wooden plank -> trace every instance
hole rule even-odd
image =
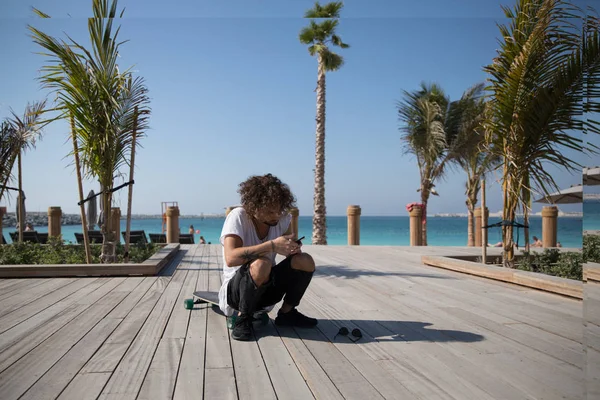
[[[74,343],[76,343],[84,336],[118,304],[127,295],[123,292],[111,292],[106,295],[107,298],[105,302],[92,305],[66,325],[59,330],[42,345],[37,347],[9,367],[0,374],[0,398],[7,399],[17,399],[58,361],[67,353]],[[119,321],[109,322],[106,328],[112,331]]]
[[[292,328],[286,327],[276,327],[286,348],[310,389],[316,399],[342,399],[344,398],[338,389],[331,380],[306,345]]]
[[[35,301],[28,303],[20,308],[0,318],[0,352],[5,342],[5,338],[12,333],[14,333],[16,325],[20,325],[16,330],[22,331],[27,327],[32,328],[43,323],[69,305],[80,299],[87,294],[95,290],[107,282],[109,280],[85,279],[78,279],[75,283],[63,289],[61,295],[67,295],[53,304],[51,302]]]
[[[226,319],[209,306],[205,306],[207,310],[206,351],[205,358],[204,399],[237,399],[239,390],[237,386],[233,364],[230,342],[230,333],[226,325]],[[219,290],[221,283],[220,275],[222,271],[219,264],[217,250],[211,246],[207,259],[208,279],[208,290],[215,291]]]
[[[188,259],[177,266],[177,271],[187,272],[186,277],[172,312],[166,326],[157,350],[154,356],[142,385],[138,400],[160,399],[169,398],[173,395],[177,377],[177,373],[181,358],[190,315],[190,311],[184,308],[183,301],[186,297],[190,297],[196,287],[198,274],[193,268],[198,261],[198,245],[184,250],[188,252]]]
[[[29,333],[19,338],[19,340],[0,352],[0,371],[3,371],[16,361],[53,335],[67,324],[73,320],[88,309],[88,305],[83,305],[75,303],[69,306],[49,322]],[[106,295],[115,287],[123,282],[124,278],[115,278],[88,295],[86,299],[99,299]]]
[[[395,302],[388,302],[388,304],[386,305],[382,305],[382,309],[393,307],[394,307]],[[328,298],[331,298],[334,293],[335,295],[335,292],[332,293],[332,289],[331,287],[327,287]],[[352,297],[358,294],[358,290],[356,291],[351,292],[353,293],[349,293],[349,297]],[[360,287],[364,289],[364,282],[361,282]],[[383,297],[381,295],[381,291],[378,295],[379,298]],[[346,293],[348,290],[346,287],[344,290]],[[373,306],[368,306],[369,309]],[[332,299],[333,302],[336,299]],[[460,362],[460,359],[456,360]],[[346,283],[348,282],[343,282]],[[439,379],[438,382],[439,384]]]
[[[38,399],[54,399],[60,394],[86,363],[96,352],[113,332],[116,327],[122,322],[123,318],[116,317],[119,311],[116,307],[80,341],[38,381],[26,392],[23,398]],[[125,297],[118,307],[125,305],[132,309],[136,303],[135,293],[147,290],[147,284],[143,283],[150,280],[146,278],[128,278],[124,284],[118,286],[112,293],[120,293]],[[103,304],[107,302],[99,302],[94,304]]]
[[[185,339],[190,315],[190,311],[184,308],[184,299],[191,298],[197,283],[198,274],[196,268],[197,264],[196,264],[201,256],[203,249],[198,249],[199,246],[195,246],[189,250],[191,257],[189,263],[180,263],[177,269],[189,271],[188,274],[178,298],[176,299],[175,306],[169,320],[162,338]]]
[[[171,277],[159,277],[157,278],[147,278],[131,295],[131,302],[135,305],[134,312],[127,313],[127,308],[123,309],[118,306],[112,311],[115,318],[125,318],[119,326],[110,336],[102,346],[86,364],[81,370],[81,374],[86,373],[113,372],[136,336],[164,291]],[[146,288],[151,285],[149,289]]]
[[[20,293],[23,289],[28,288],[32,288],[45,282],[47,279],[40,278],[38,279],[6,279],[0,280],[0,300],[14,295]]]
[[[135,399],[140,389],[169,317],[173,309],[174,303],[182,287],[187,271],[177,270],[143,326],[121,361],[98,399]]]
[[[194,309],[189,311],[190,317],[177,378],[173,400],[194,400],[202,397],[204,389],[204,366],[207,316],[206,315],[206,306],[199,307],[197,305]],[[197,251],[195,261],[198,266],[198,270],[192,276],[196,276],[196,283],[195,290],[206,290],[208,287],[208,272],[203,263],[206,252],[206,247],[203,247],[201,251]]]
[[[60,395],[57,400],[92,400],[97,398],[106,383],[112,374],[107,372],[105,373],[94,373],[78,374],[71,383]]]
[[[98,348],[102,343],[118,325],[123,320],[112,318],[106,318],[101,321],[81,340],[63,357],[55,364],[32,386],[28,389],[20,399],[40,400],[51,399],[55,399],[71,381],[76,375],[79,370]]]
[[[322,368],[341,393],[345,399],[383,399],[383,397],[343,354],[317,329],[300,329],[296,328],[295,330],[306,346],[316,359]]]
[[[179,338],[165,338],[161,339],[146,376],[144,380],[139,394],[136,400],[169,399],[173,396],[178,367],[181,356],[184,340]]]
[[[6,298],[0,302],[0,317],[5,315],[25,305],[36,302],[38,306],[46,304],[52,304],[66,296],[61,289],[68,287],[71,283],[76,283],[76,279],[72,278],[68,279],[64,278],[62,279],[58,279],[48,280],[40,285],[35,286],[16,295]]]
[[[313,397],[310,389],[286,348],[271,320],[266,326],[258,327],[255,331],[256,339],[270,378],[278,398],[305,400]]]
[[[495,399],[499,397],[492,396],[483,389],[456,373],[452,365],[462,363],[469,375],[476,375],[477,367],[466,363],[459,357],[450,354],[436,344],[431,344],[430,339],[425,337],[419,332],[414,332],[409,341],[402,337],[394,336],[392,332],[384,329],[380,324],[391,321],[380,321],[376,324],[367,325],[364,321],[351,320],[330,308],[328,312],[328,318],[337,318],[338,323],[346,326],[351,330],[356,326],[360,328],[363,333],[363,337],[357,345],[339,337],[336,343],[342,340],[346,341],[346,346],[351,348],[355,345],[354,350],[364,350],[365,356],[348,357],[347,350],[343,352],[353,363],[358,368],[365,364],[379,364],[368,362],[367,354],[374,360],[382,359],[381,354],[392,356],[398,366],[404,370],[404,375],[400,382],[404,389],[403,398],[443,398],[447,395],[457,398]],[[399,391],[398,385],[393,385],[391,379],[383,379],[377,374],[372,374],[373,367],[365,368],[365,372],[361,371],[378,390],[382,387],[387,389],[383,396],[388,397]],[[445,356],[445,360],[450,360],[450,365],[446,368],[438,368],[440,361],[440,357],[434,357],[433,354]],[[337,328],[331,326],[328,331],[331,340],[337,332]],[[489,376],[487,381],[498,385],[494,377]],[[389,338],[374,338],[380,336],[393,336]],[[370,311],[372,315],[377,315],[375,311]],[[328,325],[326,320],[320,325]]]

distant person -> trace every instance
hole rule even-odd
[[[557,247],[561,248],[562,246],[561,242],[557,242]]]
[[[206,244],[206,242],[203,236],[200,236],[199,243],[202,244]]]
[[[543,247],[543,243],[542,242],[538,237],[534,236],[533,235],[533,240],[532,247]]]
[[[25,227],[25,230],[23,231],[30,232],[28,231],[33,231],[34,229],[32,224],[31,223],[27,223]]]
[[[193,235],[195,231],[193,225],[190,225],[189,230],[189,232],[188,233],[192,235]]]

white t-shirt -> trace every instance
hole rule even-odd
[[[281,236],[286,232],[290,224],[292,216],[289,214],[282,216],[277,225],[270,228],[266,237],[261,240],[259,238],[254,225],[243,207],[237,207],[228,214],[223,227],[220,238],[220,243],[224,246],[224,240],[227,235],[236,235],[241,238],[243,247],[258,245]],[[231,316],[235,310],[229,307],[227,300],[227,289],[228,283],[242,265],[228,266],[226,262],[224,248],[222,250],[223,264],[223,280],[222,285],[219,291],[219,306],[225,315]],[[274,266],[277,253],[270,253],[269,256],[271,259]]]

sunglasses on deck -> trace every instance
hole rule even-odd
[[[358,339],[354,340],[351,338],[347,338],[353,342],[356,342],[362,338],[362,332],[357,328],[356,328],[352,330],[351,334]],[[347,337],[350,332],[349,332],[348,328],[344,327],[341,327],[338,332],[334,337],[334,339],[339,335],[345,336]]]

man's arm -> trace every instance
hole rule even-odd
[[[236,235],[227,235],[224,239],[224,252],[226,264],[229,266],[238,266],[261,258],[265,260],[270,252],[275,252],[274,242],[268,241],[259,245],[243,247],[242,239]]]

